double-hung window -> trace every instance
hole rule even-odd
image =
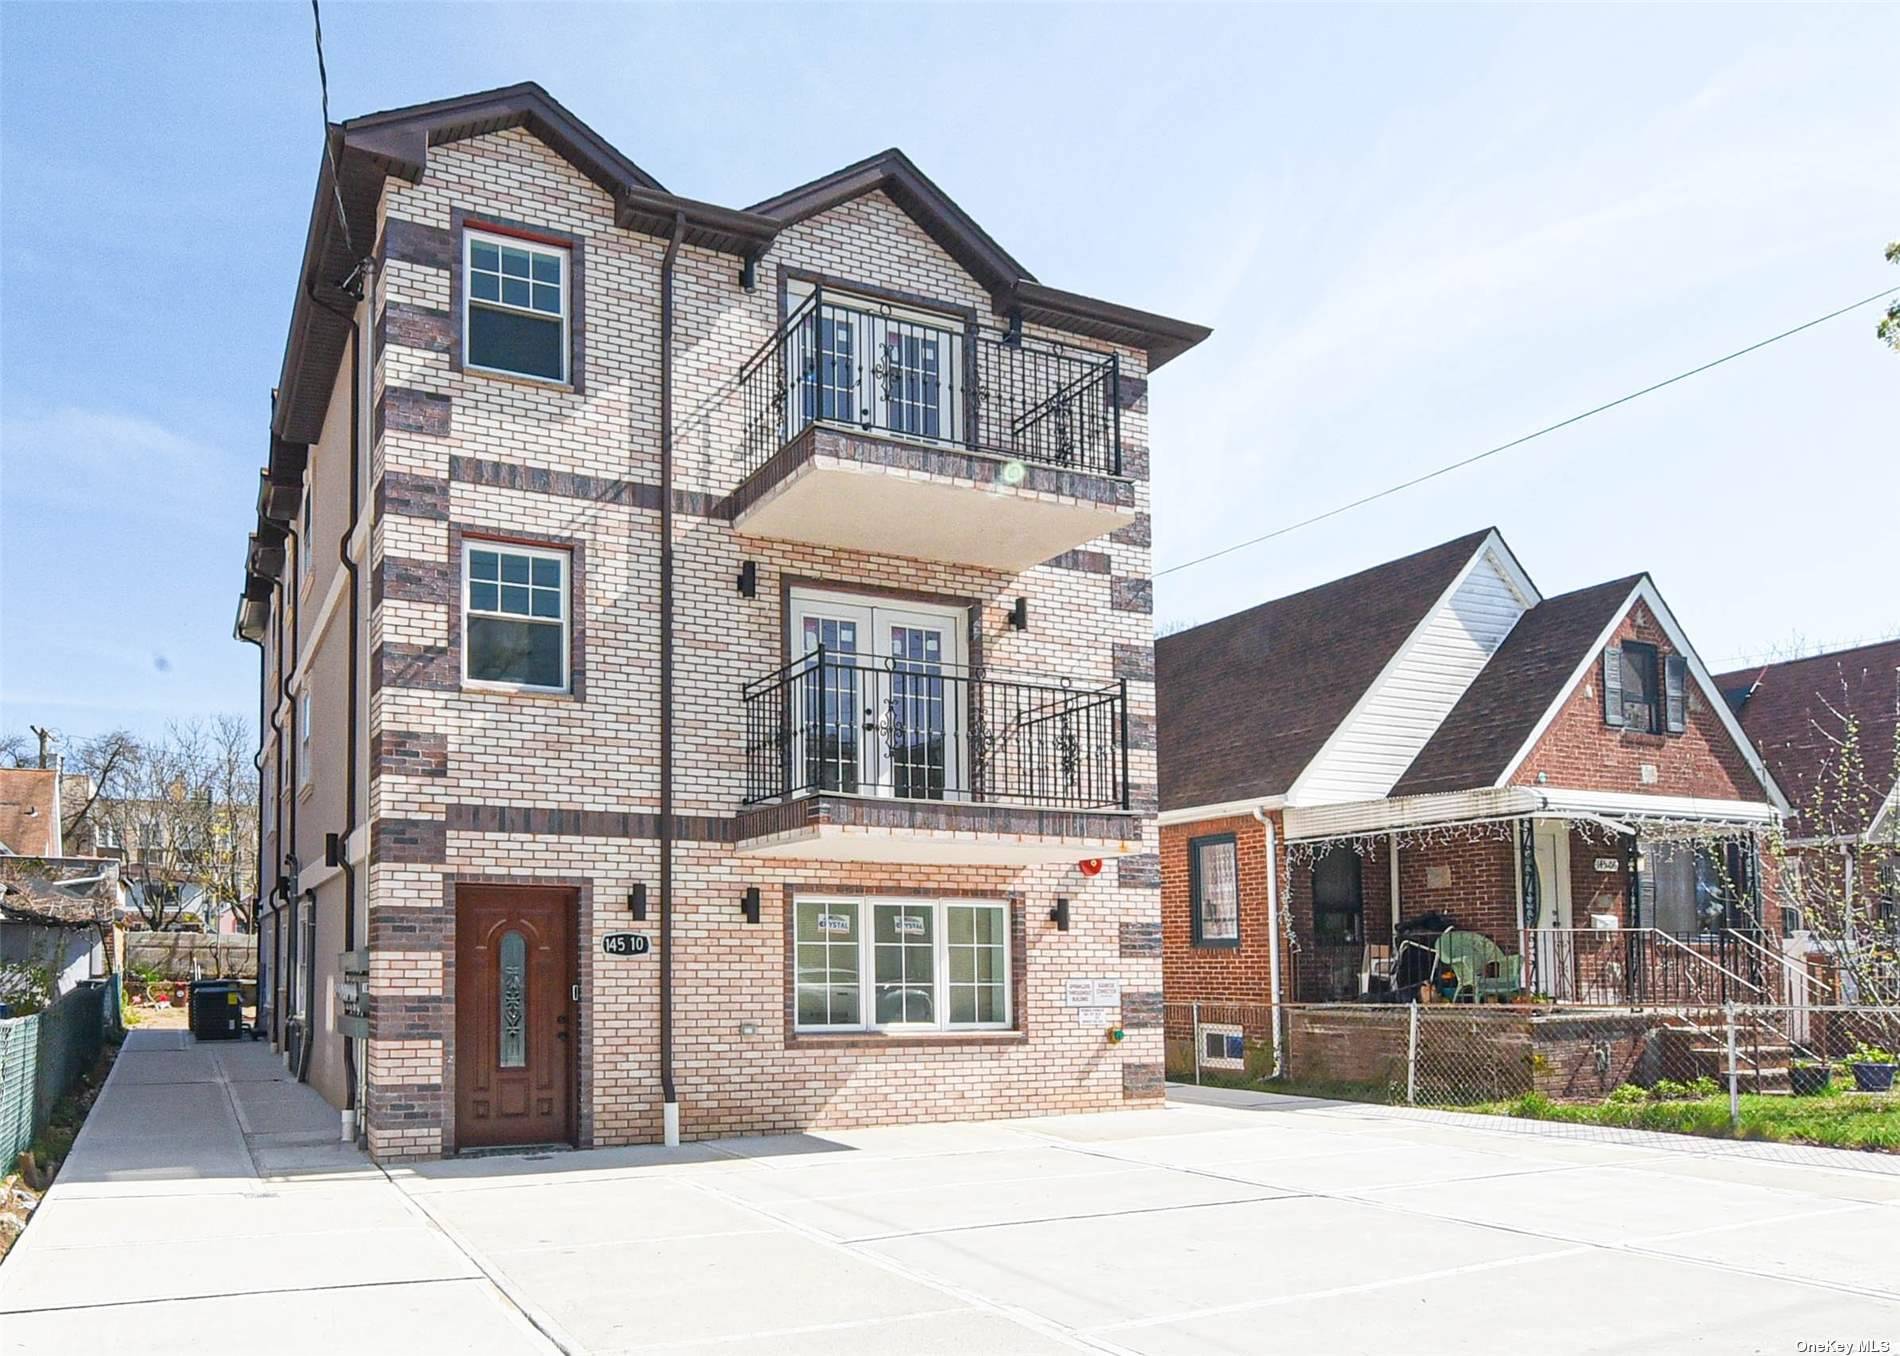
[[[464,366],[552,382],[569,381],[570,255],[566,248],[469,229],[464,232]]]
[[[1010,1026],[1010,951],[1007,907],[999,902],[956,900],[800,897],[794,906],[795,1022],[800,1031],[898,1030],[903,1031],[998,1029]]]
[[[1192,940],[1198,946],[1237,946],[1239,942],[1239,893],[1236,837],[1230,834],[1193,838],[1189,843]]]
[[[470,685],[529,691],[565,692],[569,685],[569,554],[564,551],[497,542],[469,541],[464,547],[464,681]]]

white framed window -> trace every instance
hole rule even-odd
[[[312,777],[311,758],[313,715],[313,698],[310,690],[306,687],[298,696],[298,724],[299,734],[298,779],[299,787],[309,787]]]
[[[569,381],[570,255],[566,248],[468,228],[463,236],[463,357],[464,367],[559,383]]]
[[[464,544],[462,603],[463,607],[463,681],[466,686],[525,692],[567,692],[569,685],[570,603],[570,555],[568,551],[472,539]]]
[[[992,900],[801,896],[794,903],[795,1026],[798,1031],[940,1031],[1002,1029],[1010,1026],[1011,959],[1007,905]]]
[[[1204,1024],[1199,1029],[1200,1065],[1204,1068],[1243,1070],[1245,1066],[1245,1034],[1239,1026]]]

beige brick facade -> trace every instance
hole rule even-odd
[[[1159,950],[1141,940],[1159,921],[1148,532],[1146,353],[1121,347],[1120,433],[1135,512],[1125,529],[1020,574],[738,535],[723,504],[739,483],[737,372],[780,323],[786,274],[813,273],[991,315],[991,295],[894,200],[872,191],[784,228],[757,263],[756,287],[744,289],[734,256],[688,245],[678,251],[674,353],[676,606],[674,978],[675,1065],[684,1138],[932,1119],[1099,1110],[1160,1097]],[[529,130],[515,127],[432,147],[420,182],[387,181],[376,220],[378,266],[372,291],[374,438],[368,452],[363,818],[369,827],[364,880],[372,998],[365,1115],[372,1152],[389,1159],[455,1150],[455,890],[473,882],[557,884],[577,894],[578,1143],[645,1143],[661,1136],[658,959],[602,955],[607,932],[658,933],[660,284],[664,239],[616,226],[614,199]],[[763,858],[736,849],[745,771],[740,689],[784,663],[787,588],[793,583],[974,601],[971,631],[987,666],[1105,686],[1127,678],[1131,852],[1089,879],[1068,862],[1029,866]],[[907,1036],[794,1033],[788,907],[796,893],[965,897],[1009,901],[1015,1000],[1011,1029]],[[452,351],[452,256],[463,219],[500,222],[574,241],[577,379],[566,388],[461,370]],[[470,691],[461,684],[460,543],[487,537],[571,551],[572,692],[543,696]],[[1113,976],[1122,985],[1124,1041],[1078,1023],[1064,980]],[[984,845],[1035,834],[945,824],[938,836]],[[319,712],[317,742],[342,739],[339,702]],[[626,902],[637,884],[652,890],[654,912],[636,924]],[[734,584],[744,561],[756,562],[757,595],[743,598]],[[266,730],[267,798],[283,741]],[[318,1047],[340,1045],[319,1001]],[[1048,920],[1057,897],[1071,901],[1068,931]],[[762,892],[758,923],[741,915],[747,888]],[[1016,598],[1028,598],[1029,628],[1008,624]],[[1031,341],[1083,342],[1029,325]],[[849,832],[889,838],[899,831],[870,823]]]

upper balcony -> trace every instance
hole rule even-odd
[[[938,662],[923,647],[882,657],[819,648],[746,686],[742,696],[746,786],[737,850],[748,855],[810,859],[980,864],[1031,864],[1119,856],[1140,850],[1140,816],[1130,805],[1126,684],[1079,685],[1063,679],[1006,677]]]
[[[737,380],[743,418],[743,478],[733,496],[735,528],[746,535],[1019,572],[1115,530],[1135,517],[1134,486],[1123,476],[1118,358],[980,330],[973,312],[956,317],[892,301],[877,301],[816,286],[795,305],[783,325],[747,362]]]

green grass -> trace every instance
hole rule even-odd
[[[1805,1144],[1900,1153],[1900,1097],[1833,1090],[1825,1094],[1799,1097],[1744,1094],[1739,1098],[1739,1125],[1731,1125],[1727,1095],[1661,1100],[1614,1098],[1595,1103],[1558,1102],[1532,1092],[1509,1100],[1464,1107],[1467,1111],[1582,1125],[1596,1125],[1724,1138]]]
[[[1811,1144],[1820,1146],[1900,1153],[1900,1092],[1879,1094],[1853,1092],[1851,1080],[1842,1076],[1826,1094],[1799,1097],[1744,1094],[1739,1098],[1740,1124],[1732,1127],[1726,1091],[1705,1094],[1707,1079],[1700,1084],[1667,1084],[1651,1092],[1628,1085],[1599,1102],[1559,1102],[1534,1092],[1507,1099],[1459,1104],[1427,1103],[1422,1087],[1420,1106],[1580,1125],[1593,1125],[1746,1140]],[[1250,1080],[1234,1075],[1217,1077],[1204,1070],[1202,1083],[1314,1098],[1389,1104],[1403,1103],[1403,1086],[1300,1080]],[[1681,1092],[1705,1095],[1661,1095]]]

